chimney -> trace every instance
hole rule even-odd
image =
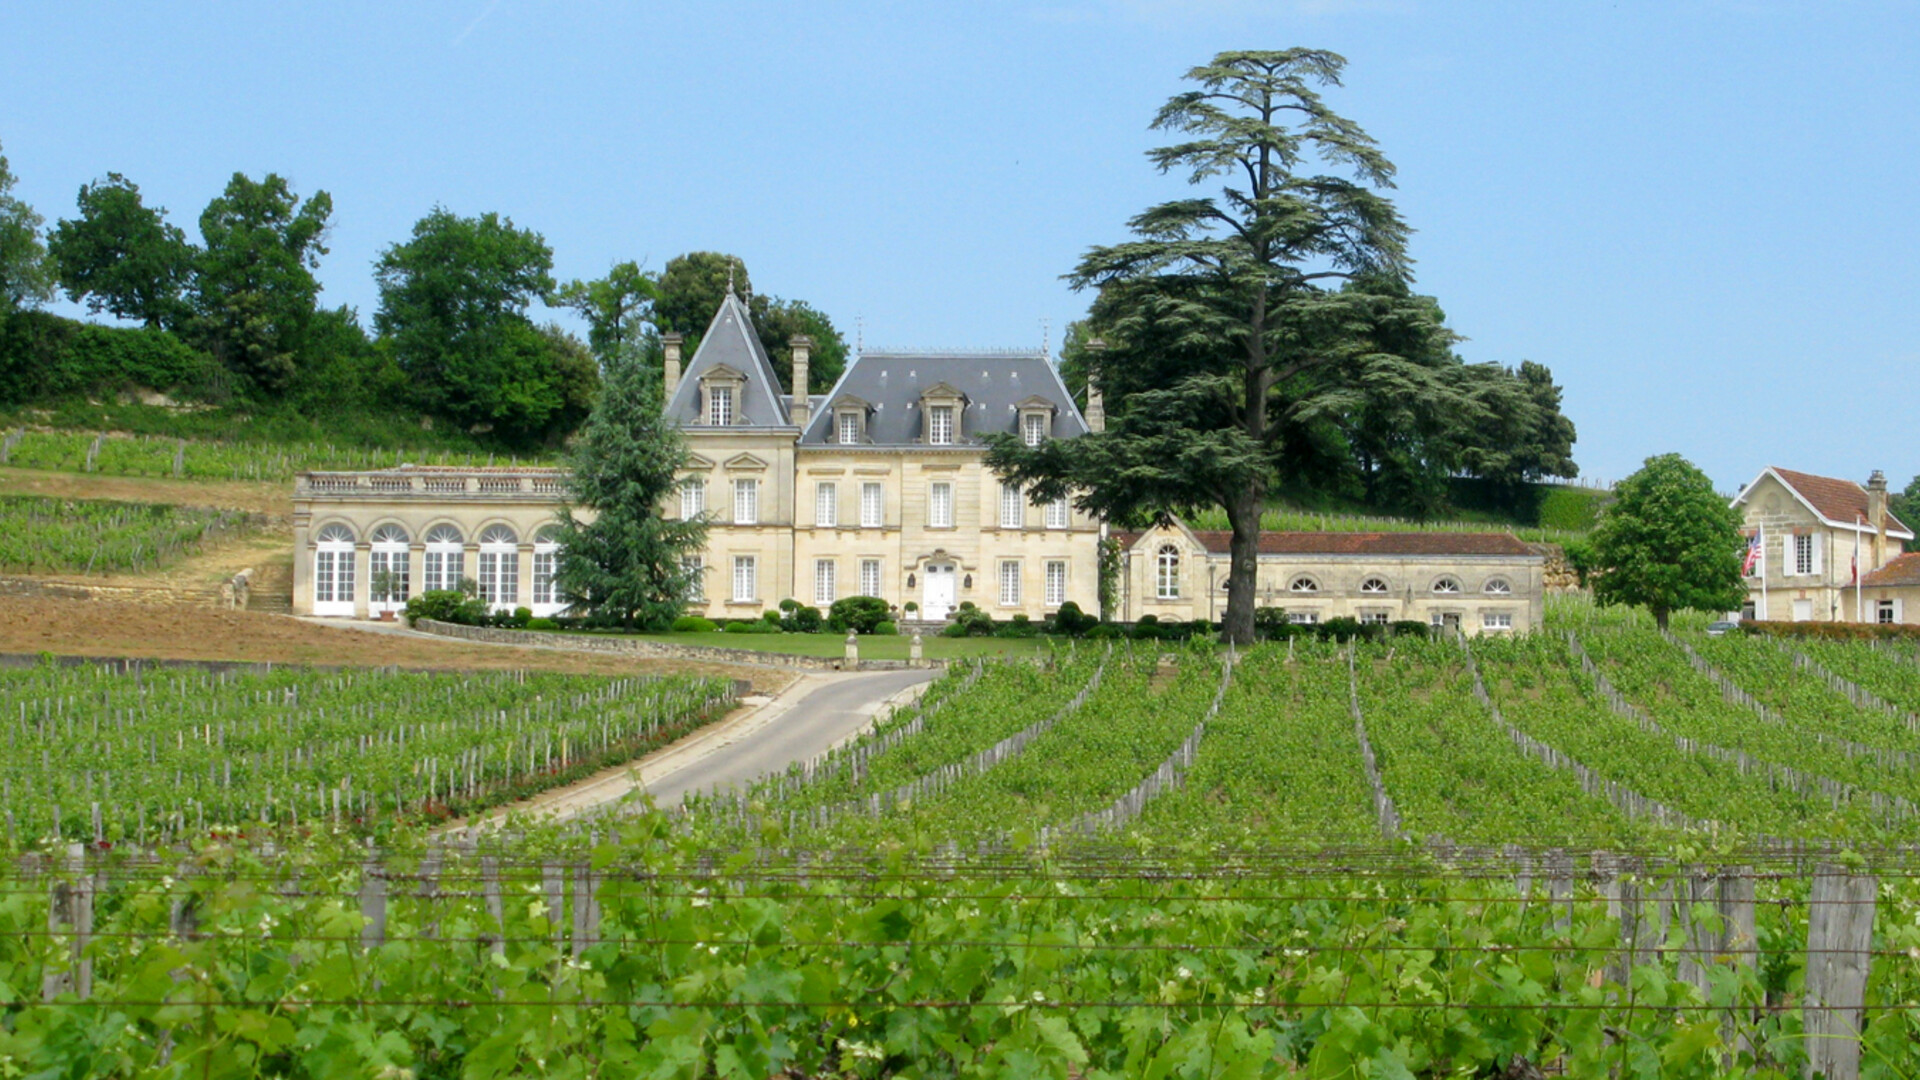
[[[1088,372],[1087,401],[1085,417],[1089,430],[1095,433],[1103,432],[1105,424],[1104,401],[1103,394],[1092,371]],[[1106,344],[1101,338],[1093,338],[1087,342],[1086,349],[1095,355],[1094,360],[1107,348]]]
[[[684,336],[677,332],[670,332],[662,335],[661,339],[665,355],[665,367],[663,400],[670,400],[676,391],[681,373],[681,358]]]
[[[1887,482],[1883,471],[1875,469],[1866,485],[1867,513],[1869,523],[1873,530],[1871,570],[1885,565],[1887,545]]]
[[[811,417],[810,399],[808,389],[810,350],[812,342],[810,337],[805,335],[794,335],[789,342],[791,353],[792,377],[792,402],[790,408],[790,415],[794,424],[804,429],[809,424]]]

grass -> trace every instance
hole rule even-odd
[[[801,634],[731,634],[723,632],[685,632],[626,635],[641,640],[671,644],[838,658],[844,654],[845,635],[831,633]],[[1044,654],[1053,638],[951,638],[928,636],[923,638],[925,658],[942,660],[1000,656],[1024,657]],[[910,635],[860,636],[859,649],[862,659],[908,659]]]

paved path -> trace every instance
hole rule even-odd
[[[934,670],[900,670],[865,673],[807,673],[771,699],[748,699],[751,706],[642,759],[495,813],[500,817],[508,810],[566,816],[618,799],[640,788],[650,792],[661,807],[678,805],[688,792],[744,786],[753,780],[812,757],[865,731],[888,703],[915,698],[938,672]]]

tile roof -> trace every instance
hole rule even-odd
[[[831,408],[843,399],[856,399],[867,406],[867,444],[878,446],[912,446],[924,434],[920,403],[923,390],[944,382],[964,395],[968,402],[960,421],[961,445],[975,444],[975,436],[991,432],[1018,433],[1020,402],[1039,397],[1054,408],[1052,435],[1056,438],[1077,437],[1088,430],[1052,363],[1040,352],[976,353],[915,353],[872,351],[860,355],[826,396],[817,400],[815,417],[800,441],[804,445],[826,445],[834,432]]]
[[[1815,509],[1816,513],[1831,522],[1850,527],[1868,513],[1867,492],[1861,485],[1849,480],[1819,476],[1771,466],[1771,471]],[[1889,533],[1903,533],[1911,539],[1912,531],[1890,512],[1886,515]]]
[[[1865,575],[1861,583],[1866,587],[1920,586],[1920,553],[1907,553],[1896,556],[1884,566]]]
[[[1263,531],[1258,541],[1260,555],[1328,555],[1390,557],[1413,556],[1503,556],[1540,557],[1530,546],[1508,533],[1417,532],[1289,532]],[[1223,530],[1193,530],[1193,534],[1211,554],[1227,554],[1230,550],[1231,532]],[[1145,533],[1121,532],[1115,534],[1124,548],[1133,546]]]

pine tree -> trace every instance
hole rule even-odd
[[[583,427],[570,459],[569,493],[575,505],[562,509],[559,541],[564,553],[556,569],[554,587],[572,614],[603,624],[662,629],[684,610],[695,572],[684,561],[705,543],[704,522],[665,519],[659,510],[678,489],[677,472],[687,453],[679,432],[663,414],[661,374],[627,350],[607,364],[599,401]],[[575,506],[593,509],[597,515],[588,523],[574,515]]]

